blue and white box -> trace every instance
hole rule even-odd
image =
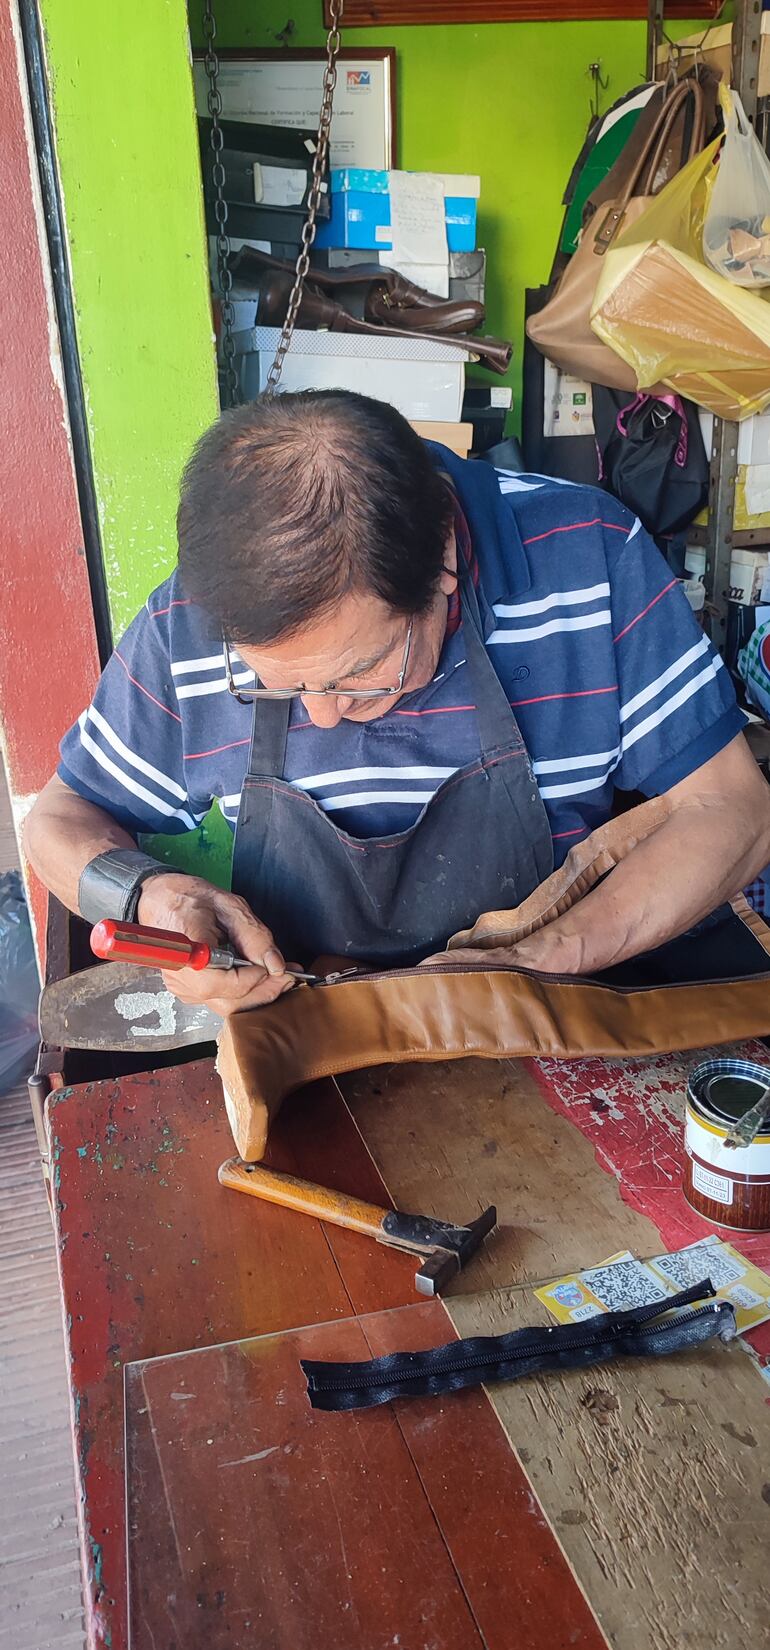
[[[315,241],[316,247],[392,251],[390,191],[390,172],[347,167],[331,169],[331,217],[318,225]],[[472,175],[434,174],[443,185],[448,252],[470,252],[476,249],[477,202],[480,195],[480,177]]]

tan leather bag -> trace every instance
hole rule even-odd
[[[703,95],[697,81],[676,86],[665,102],[620,196],[598,208],[583,232],[581,240],[549,301],[527,323],[527,335],[540,352],[564,371],[591,382],[622,390],[637,390],[637,380],[633,369],[591,330],[590,316],[600,269],[600,261],[622,228],[625,232],[642,214],[652,198],[652,188],[662,174],[661,161],[686,101],[694,100],[694,113],[689,148],[681,160],[684,165],[703,147],[704,133]]]
[[[643,1055],[725,1043],[770,1032],[770,930],[740,896],[732,906],[751,952],[751,972],[747,977],[710,979],[696,983],[644,983],[643,969],[636,985],[610,985],[599,980],[543,974],[479,959],[479,949],[510,946],[550,922],[580,900],[640,842],[655,832],[667,817],[671,806],[664,797],[650,801],[597,829],[517,910],[484,914],[472,929],[453,937],[447,954],[420,968],[358,973],[329,986],[299,986],[272,1004],[231,1016],[221,1032],[217,1063],[235,1144],[243,1160],[256,1161],[264,1155],[271,1121],[288,1093],[317,1078],[381,1064],[479,1057],[495,1058],[537,1056],[569,1059],[585,1056]],[[474,961],[462,953],[473,947]]]

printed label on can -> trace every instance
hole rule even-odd
[[[694,1188],[710,1199],[727,1206],[733,1202],[733,1182],[726,1177],[710,1172],[694,1161],[692,1171],[692,1183]]]

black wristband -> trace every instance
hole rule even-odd
[[[100,854],[87,864],[80,876],[78,888],[78,905],[81,916],[93,925],[105,917],[130,922],[135,918],[143,883],[151,877],[173,869],[137,849],[118,848]]]

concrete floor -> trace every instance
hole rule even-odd
[[[85,1650],[71,1440],[57,1270],[52,1228],[26,1089],[23,1084],[0,1098],[0,1485],[0,1650]],[[0,873],[18,864],[4,777],[0,768]]]

